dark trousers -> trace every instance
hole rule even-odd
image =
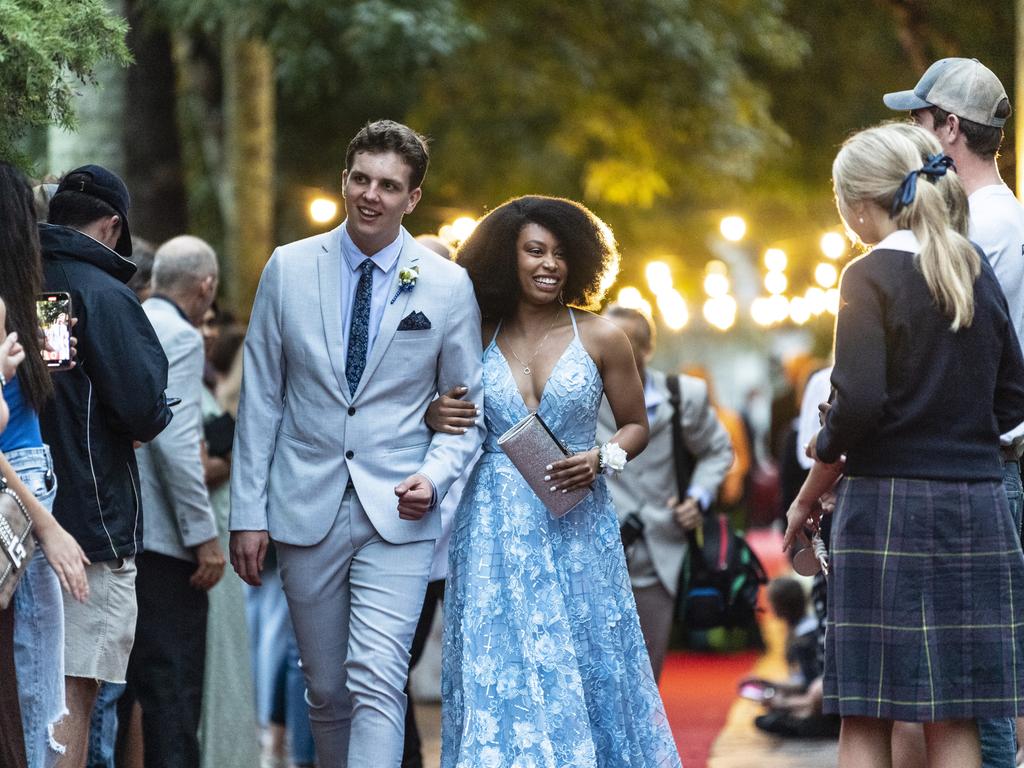
[[[0,764],[6,768],[26,768],[25,746],[14,659],[14,607],[12,605],[5,610],[0,611]]]
[[[414,636],[410,652],[410,671],[415,667],[422,655],[433,622],[437,607],[444,597],[445,581],[442,579],[428,583],[421,615]],[[421,749],[421,741],[416,721],[412,697],[409,694],[409,686],[407,681],[405,692],[408,699],[405,724],[404,750],[402,768],[422,768],[423,764]]]
[[[144,763],[146,768],[198,768],[200,763],[198,739],[204,673],[208,600],[206,592],[190,587],[189,579],[196,569],[196,564],[148,551],[136,557],[138,572],[136,584],[138,615],[135,640],[127,671],[127,688],[118,705],[120,727],[119,744],[123,742],[133,703],[139,701],[143,719]]]

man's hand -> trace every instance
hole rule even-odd
[[[434,487],[430,480],[421,474],[415,474],[400,483],[395,489],[395,493],[398,498],[398,507],[399,517],[404,520],[417,521],[423,518],[425,514],[429,511],[434,494]]]
[[[199,544],[194,550],[199,565],[190,579],[190,585],[194,588],[207,591],[213,587],[222,578],[225,566],[225,559],[217,539],[215,538]]]
[[[267,531],[233,531],[230,535],[230,555],[233,568],[242,580],[252,586],[257,587],[263,585],[260,576],[269,545],[269,535]]]
[[[675,521],[684,531],[690,531],[695,529],[700,526],[703,520],[703,516],[698,502],[694,499],[689,497],[680,504],[677,498],[673,497],[669,502],[669,506],[672,510]]]

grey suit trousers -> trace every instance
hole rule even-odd
[[[347,489],[338,516],[323,541],[311,546],[276,544],[282,580],[296,634],[307,687],[307,699],[320,768],[398,768],[402,759],[409,651],[423,601],[433,553],[433,539],[397,545],[386,542],[376,532],[354,490]]]

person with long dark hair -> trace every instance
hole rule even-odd
[[[442,765],[446,768],[487,765],[645,766],[663,768],[680,765],[641,633],[615,513],[602,473],[618,471],[648,445],[648,426],[642,386],[627,336],[611,322],[583,310],[595,308],[617,273],[618,255],[611,230],[585,207],[565,199],[531,196],[510,200],[485,217],[460,250],[457,259],[470,275],[483,318],[484,418],[487,432],[482,454],[463,491],[451,540],[442,673]],[[496,442],[499,436],[530,413],[536,411],[573,454],[547,467],[552,493],[592,487],[592,494],[560,518],[554,518]],[[594,448],[598,410],[606,395],[617,427],[604,446]]]
[[[49,447],[42,441],[38,414],[54,391],[50,376],[41,354],[41,336],[34,303],[41,288],[42,268],[32,191],[25,177],[13,166],[0,162],[0,295],[7,307],[7,328],[15,333],[26,354],[15,376],[3,382],[3,394],[10,411],[8,426],[0,437],[0,469],[9,486],[19,495],[33,519],[35,536],[40,545],[15,592],[15,657],[28,765],[33,768],[52,765],[62,747],[54,737],[53,728],[65,710],[63,651],[64,647],[64,618],[60,587],[81,602],[89,595],[83,566],[89,562],[78,543],[56,522],[51,512],[57,484]]]

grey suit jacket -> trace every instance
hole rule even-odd
[[[458,436],[432,433],[423,421],[427,406],[436,395],[458,385],[469,386],[468,397],[482,407],[480,314],[468,275],[462,268],[419,245],[403,228],[403,246],[388,296],[395,296],[400,270],[416,265],[420,271],[414,287],[387,305],[357,391],[350,395],[346,379],[343,341],[341,286],[341,228],[275,249],[261,277],[244,346],[243,379],[233,453],[231,530],[268,530],[273,540],[306,547],[323,540],[337,516],[349,479],[380,536],[393,544],[438,538],[442,527],[436,508],[416,522],[399,519],[394,487],[411,474],[422,473],[433,482],[440,503],[483,441],[482,425]],[[402,320],[416,310],[426,316],[431,327],[419,330],[397,330]]]
[[[648,369],[655,386],[664,396],[650,424],[650,440],[644,452],[628,463],[624,471],[607,479],[620,521],[632,511],[645,523],[642,537],[630,558],[649,558],[659,581],[673,596],[676,591],[687,542],[685,532],[677,525],[668,506],[669,499],[678,495],[672,444],[672,408],[665,373]],[[680,376],[684,443],[697,460],[690,486],[699,486],[714,497],[733,460],[732,446],[727,432],[709,403],[706,383],[694,377]],[[606,400],[599,413],[598,438],[602,444],[615,432],[615,421]]]
[[[202,438],[202,379],[205,355],[202,336],[172,302],[160,297],[152,297],[142,304],[169,362],[167,397],[181,397],[181,403],[175,407],[172,422],[154,440],[140,447],[137,452],[145,519],[143,549],[188,561],[196,561],[192,548],[217,536],[216,521],[210,505],[200,453]]]

